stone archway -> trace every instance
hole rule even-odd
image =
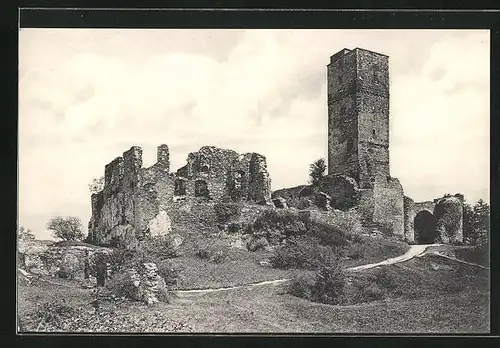
[[[430,244],[434,243],[437,236],[436,223],[436,218],[432,213],[427,210],[422,210],[416,214],[414,220],[415,242],[419,244]]]

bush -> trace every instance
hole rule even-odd
[[[314,274],[307,273],[305,274],[301,274],[294,277],[291,281],[289,286],[288,291],[291,295],[299,297],[310,300],[313,300],[313,289],[315,285],[315,278]]]
[[[344,272],[337,258],[332,255],[324,258],[316,267],[314,275],[302,275],[294,278],[289,288],[289,293],[293,295],[305,298],[315,302],[330,304],[340,304],[345,302],[345,298],[344,291],[346,283]]]
[[[344,302],[345,274],[337,258],[330,257],[320,264],[316,273],[316,281],[314,289],[314,292],[317,302],[332,304],[339,304]]]
[[[66,303],[66,301],[64,298],[60,299],[52,298],[43,302],[39,305],[35,311],[34,315],[37,322],[41,322],[46,325],[53,325],[58,327],[67,319],[72,317],[75,313],[75,308]]]
[[[209,259],[211,255],[211,254],[208,248],[201,248],[196,251],[196,256],[197,256],[202,259]]]
[[[264,237],[257,237],[250,240],[247,245],[247,249],[250,251],[253,251],[264,250],[269,244],[268,240]]]
[[[389,271],[387,267],[383,267],[377,272],[376,277],[376,283],[381,287],[386,289],[391,290],[395,289],[397,285],[393,274]]]
[[[157,265],[157,269],[158,275],[159,275],[164,279],[167,286],[171,285],[175,285],[177,282],[179,271],[173,267],[173,265],[169,262],[163,262]]]
[[[349,244],[344,252],[345,256],[346,256],[354,260],[356,260],[361,259],[364,255],[366,246],[360,242],[354,242]]]
[[[149,239],[143,243],[136,253],[136,257],[142,262],[153,262],[157,263],[167,259],[178,257],[179,255],[177,250],[169,239],[161,238],[152,238],[154,239]]]
[[[50,219],[47,225],[47,229],[51,230],[55,238],[59,238],[65,240],[82,240],[85,236],[83,231],[83,227],[81,221],[78,217],[64,217],[58,216]]]
[[[212,257],[212,262],[217,263],[221,263],[227,259],[227,255],[224,251],[220,250],[220,251],[215,252],[213,256]]]
[[[119,297],[125,297],[134,300],[138,299],[138,288],[135,287],[128,273],[126,272],[120,272],[119,274],[115,274],[106,284],[106,287],[110,292]]]
[[[384,293],[381,289],[377,284],[370,284],[370,285],[366,287],[361,290],[361,295],[359,299],[359,302],[368,302],[373,301],[380,300],[384,298]]]
[[[348,237],[345,230],[341,230],[336,226],[322,222],[310,222],[308,225],[308,234],[320,240],[321,243],[325,245],[336,246],[343,246],[347,245]]]
[[[216,245],[210,245],[208,246],[198,247],[198,251],[197,249],[196,254],[199,258],[206,260],[209,260],[215,263],[221,263],[227,259],[228,259],[228,255],[227,251],[224,247]]]
[[[228,225],[228,232],[231,233],[236,233],[241,230],[243,229],[242,226],[242,224],[233,222]]]
[[[274,244],[282,241],[282,239],[305,234],[307,230],[304,222],[299,219],[298,215],[286,210],[265,210],[257,217],[249,231],[251,233],[255,235],[265,236],[268,240],[270,242]]]
[[[274,267],[284,269],[292,268],[305,269],[314,269],[330,257],[335,253],[334,249],[328,246],[320,245],[318,239],[310,236],[301,236],[289,239],[286,245],[281,247],[276,250],[270,261]]]
[[[217,221],[220,223],[226,223],[232,219],[237,218],[241,216],[241,205],[240,205],[236,203],[221,202],[214,205],[214,209],[216,216]]]

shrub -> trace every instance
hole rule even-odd
[[[345,300],[344,295],[344,290],[346,282],[344,272],[337,258],[333,257],[329,257],[320,264],[316,273],[316,280],[313,293],[316,300],[318,302],[330,304],[340,304]]]
[[[268,240],[266,238],[262,237],[257,237],[250,240],[247,245],[247,249],[250,251],[256,251],[265,249],[269,244]]]
[[[303,298],[310,300],[313,300],[313,289],[315,285],[315,278],[314,274],[307,273],[305,274],[301,274],[294,277],[291,281],[289,286],[288,291],[291,295]]]
[[[292,268],[307,269],[313,269],[330,257],[334,254],[334,250],[331,247],[320,245],[318,239],[310,236],[302,236],[291,238],[286,245],[281,247],[276,250],[270,261],[274,267],[284,269]]]
[[[250,231],[251,233],[265,236],[269,241],[274,243],[280,241],[284,238],[288,238],[292,236],[304,235],[307,231],[305,223],[299,219],[298,215],[286,210],[265,210],[256,218]]]
[[[242,224],[234,222],[228,225],[228,232],[231,233],[236,233],[241,230],[243,229],[242,226]]]
[[[197,256],[202,259],[209,259],[211,255],[211,254],[208,248],[201,248],[196,251],[196,256]]]
[[[163,262],[157,265],[157,269],[158,275],[159,275],[164,279],[167,286],[171,285],[175,285],[177,282],[179,271],[173,267],[173,265],[169,262]]]
[[[171,240],[164,238],[152,238],[145,241],[137,251],[135,257],[139,259],[141,263],[142,262],[160,262],[167,259],[174,258],[179,256],[177,249],[172,244]]]
[[[322,244],[333,246],[345,246],[348,241],[347,235],[345,230],[341,230],[336,226],[323,222],[310,222],[308,225],[308,234],[314,237],[319,239]]]
[[[214,207],[215,215],[216,213],[216,218],[219,223],[226,223],[232,219],[241,216],[241,207],[239,204],[235,203],[224,202],[220,202],[214,205]]]
[[[221,263],[227,259],[227,253],[226,253],[222,250],[218,250],[220,251],[215,252],[213,256],[212,257],[212,262],[217,263]]]
[[[66,320],[72,317],[75,313],[75,308],[66,303],[65,299],[52,298],[41,303],[37,308],[34,313],[34,320],[42,323],[46,325],[54,325],[58,327]]]
[[[397,285],[394,277],[393,273],[390,272],[387,267],[383,267],[377,272],[376,277],[376,283],[381,287],[386,289],[391,290],[395,289]]]
[[[361,296],[357,298],[359,302],[368,302],[373,301],[380,300],[384,298],[384,293],[381,289],[377,284],[371,284],[361,290]]]
[[[129,275],[125,272],[121,272],[116,274],[106,283],[106,287],[110,292],[119,297],[124,297],[135,300],[139,297],[137,291],[139,290],[134,285]]]
[[[228,254],[226,249],[222,246],[214,245],[209,245],[207,246],[198,247],[198,248],[195,254],[200,258],[205,260],[209,260],[215,263],[221,263],[227,259],[228,258]]]
[[[364,256],[366,245],[360,242],[354,242],[349,244],[346,248],[345,253],[344,251],[345,255],[346,256],[354,260],[356,260],[360,259]]]

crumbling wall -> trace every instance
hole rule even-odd
[[[383,232],[403,238],[405,234],[404,225],[405,227],[404,219],[405,215],[404,208],[403,189],[398,179],[380,175],[376,177],[374,184],[372,189],[359,189],[358,194],[358,201],[357,210],[361,217],[363,226],[377,228]]]
[[[321,180],[318,186],[318,190],[327,194],[331,197],[331,206],[336,209],[345,210],[355,206],[358,202],[358,195],[359,189],[355,180],[351,177],[344,175],[326,175]]]
[[[404,196],[404,229],[405,239],[409,242],[415,242],[414,221],[416,215],[415,210],[415,202],[410,197]]]
[[[436,232],[441,242],[446,243],[461,243],[463,240],[463,196],[459,194],[458,195],[443,198],[437,201],[434,210],[434,215],[436,218]]]
[[[92,195],[92,215],[89,225],[89,236],[92,243],[100,245],[108,245],[133,249],[137,248],[142,240],[148,235],[149,222],[159,214],[161,208],[165,208],[160,202],[168,203],[173,195],[174,184],[172,179],[169,175],[169,154],[167,145],[159,145],[157,155],[158,162],[149,168],[142,168],[142,149],[136,145],[132,147],[105,167],[105,183],[102,191]]]
[[[95,244],[113,246],[132,249],[138,248],[143,240],[151,237],[165,235],[171,232],[171,215],[178,198],[180,197],[204,201],[218,201],[223,199],[244,200],[264,203],[270,200],[270,180],[265,157],[256,153],[238,155],[235,151],[211,146],[204,146],[199,151],[188,154],[187,164],[175,173],[170,173],[169,150],[167,145],[160,145],[157,149],[157,162],[149,168],[142,168],[142,151],[140,147],[134,146],[105,167],[105,183],[102,191],[91,196],[92,208],[92,216],[89,222],[89,241]]]
[[[398,179],[380,175],[376,177],[374,185],[374,199],[375,205],[374,207],[373,222],[386,226],[392,230],[392,234],[397,236],[404,237],[404,214],[403,189]]]

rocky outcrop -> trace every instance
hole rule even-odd
[[[128,270],[128,278],[134,290],[129,295],[135,300],[144,302],[150,305],[156,304],[162,296],[166,296],[167,290],[165,281],[158,273],[157,267],[155,263],[143,263],[139,270],[132,268]]]

